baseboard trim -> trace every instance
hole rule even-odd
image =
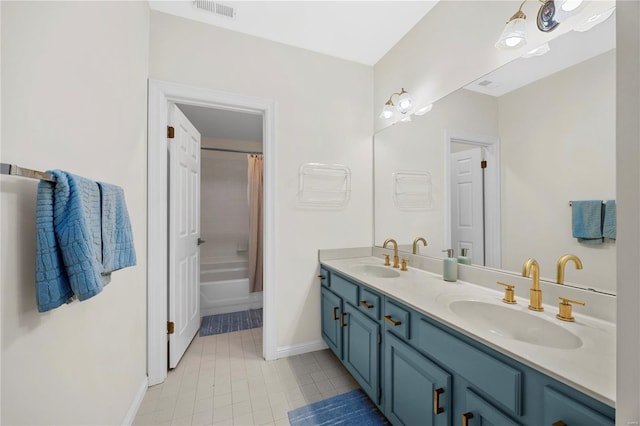
[[[279,347],[276,350],[276,359],[288,357],[302,354],[322,350],[328,348],[327,344],[322,340],[317,340],[319,341],[314,341],[298,344]]]
[[[144,398],[146,391],[148,387],[148,378],[149,377],[145,376],[136,393],[128,411],[122,423],[123,426],[131,426],[134,420]]]

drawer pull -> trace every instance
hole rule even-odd
[[[391,315],[385,315],[384,318],[387,322],[394,326],[398,326],[402,324],[401,321],[397,321],[392,318]]]
[[[347,326],[347,325],[344,320],[344,319],[347,315],[348,314],[343,312],[341,316],[341,327],[343,327],[343,328]]]
[[[326,276],[322,275],[320,275],[316,276],[322,280],[326,279]]]
[[[435,416],[444,412],[444,410],[440,405],[440,395],[446,391],[443,388],[439,388],[434,391],[434,401],[433,403],[434,411]]]
[[[363,300],[359,302],[360,305],[366,307],[367,309],[371,309],[374,308],[374,305],[368,303],[364,300]]]
[[[567,424],[565,422],[561,421],[556,421],[558,422],[554,422],[552,426],[567,426]]]
[[[468,426],[469,424],[469,420],[473,418],[474,417],[473,413],[469,412],[465,413],[464,413],[462,417],[462,426]]]
[[[333,309],[333,313],[334,321],[340,320],[339,319],[339,318],[337,314],[337,312],[339,308],[340,307],[334,307]]]

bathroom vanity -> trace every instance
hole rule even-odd
[[[545,312],[528,311],[526,299],[517,298],[517,304],[504,304],[502,291],[464,282],[447,283],[436,273],[411,267],[405,272],[384,265],[381,257],[366,256],[346,258],[320,259],[322,338],[393,425],[545,425],[592,426],[614,425],[615,415],[615,324],[576,313],[576,322],[564,322],[556,319],[558,306],[545,305]]]

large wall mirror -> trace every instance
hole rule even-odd
[[[401,251],[412,252],[414,239],[424,236],[428,246],[418,245],[417,254],[442,258],[444,249],[453,248],[458,256],[461,248],[468,248],[474,265],[495,268],[520,274],[525,260],[532,257],[539,261],[542,279],[555,283],[558,258],[565,254],[574,254],[582,260],[583,270],[577,270],[571,261],[565,267],[565,283],[614,294],[616,279],[616,240],[607,239],[601,244],[585,244],[572,237],[572,200],[615,200],[615,16],[586,32],[571,31],[549,41],[550,51],[540,56],[518,59],[437,101],[429,113],[384,129],[374,135],[374,244],[380,246],[387,237],[397,239]]]

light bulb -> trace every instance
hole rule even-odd
[[[391,103],[387,103],[384,107],[380,116],[380,118],[383,118],[388,119],[392,117],[394,113],[393,108],[393,104]]]
[[[413,101],[411,97],[407,92],[402,89],[398,100],[398,111],[403,114],[406,114],[411,108],[413,104]]]
[[[514,18],[509,21],[499,39],[495,45],[498,48],[505,48],[510,49],[519,47],[526,44],[526,20],[523,18]]]

